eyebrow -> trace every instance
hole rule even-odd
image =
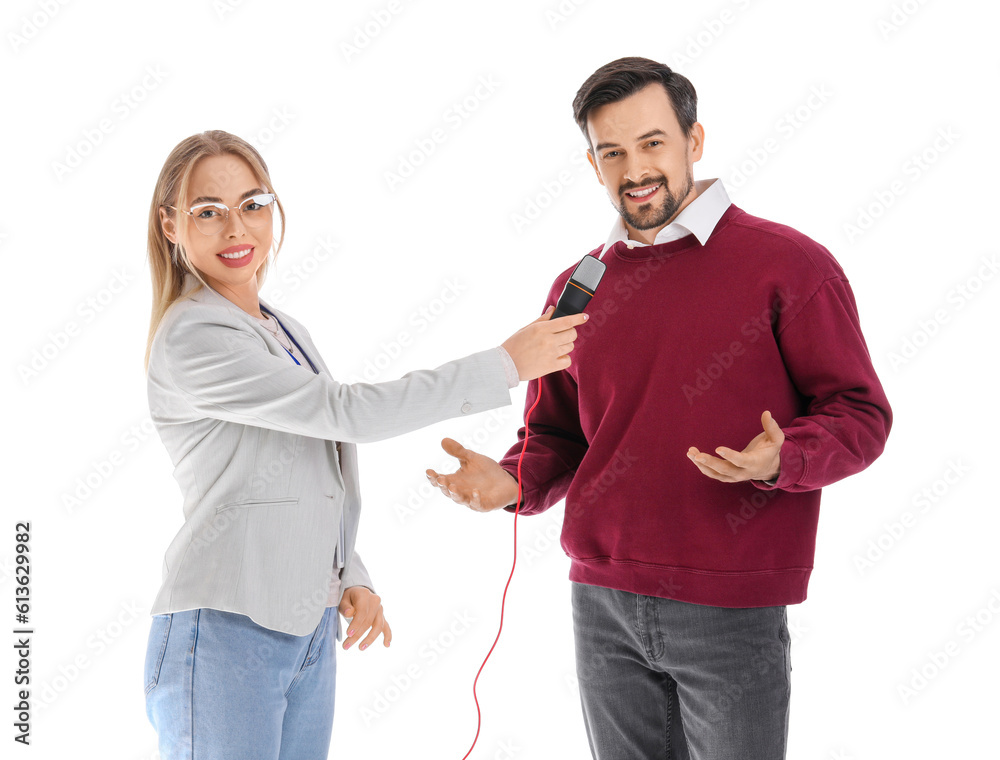
[[[222,198],[214,197],[201,196],[193,201],[191,205],[196,205],[200,203],[212,202],[223,203]],[[241,201],[258,194],[263,194],[265,191],[260,188],[254,188],[243,193],[238,200]]]
[[[667,137],[666,133],[660,129],[654,129],[636,138],[637,142],[656,136],[660,136]],[[597,145],[595,149],[597,151],[601,151],[607,148],[616,147],[620,146],[616,143],[611,143],[605,142]]]

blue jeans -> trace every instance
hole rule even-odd
[[[785,759],[790,699],[790,643],[785,606],[750,608],[726,608],[695,604],[571,582],[577,669],[583,716],[594,760],[781,760]]]
[[[325,760],[328,756],[333,720],[336,667],[336,607],[328,607],[312,635],[296,636],[262,627],[245,615],[205,608],[152,616],[144,668],[147,715],[158,734],[161,760],[189,759],[218,760]]]

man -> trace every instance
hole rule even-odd
[[[582,85],[573,103],[575,117],[588,142],[588,159],[620,215],[606,243],[593,251],[608,267],[578,332],[571,366],[528,385],[526,411],[541,397],[527,422],[530,436],[522,459],[521,515],[537,514],[566,498],[561,544],[572,561],[570,573],[577,666],[584,719],[594,759],[672,758],[766,760],[785,757],[790,695],[790,658],[786,606],[804,601],[813,561],[821,488],[867,467],[884,450],[892,413],[870,360],[849,282],[830,252],[795,229],[750,215],[731,203],[720,180],[693,181],[692,165],[702,157],[705,130],[696,120],[696,92],[689,81],[663,64],[641,58],[623,58],[602,66]],[[449,497],[478,511],[516,510],[518,464],[525,428],[499,464],[446,438],[442,446],[461,461],[452,475],[426,474]],[[576,262],[555,280],[545,305],[556,302]],[[741,451],[721,445],[744,442]]]

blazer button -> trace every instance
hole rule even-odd
[[[467,413],[471,411],[472,410],[472,406],[470,403],[466,402],[462,405],[461,410],[463,413]]]

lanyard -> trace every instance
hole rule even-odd
[[[313,364],[307,353],[301,348],[301,346],[291,333],[285,329],[283,325],[275,314],[261,306],[262,311],[272,316],[279,325],[280,329],[284,331],[285,335],[293,342],[298,349],[306,358],[314,372],[318,374],[319,370]],[[295,361],[297,365],[301,366],[301,362],[285,347],[286,353]]]

